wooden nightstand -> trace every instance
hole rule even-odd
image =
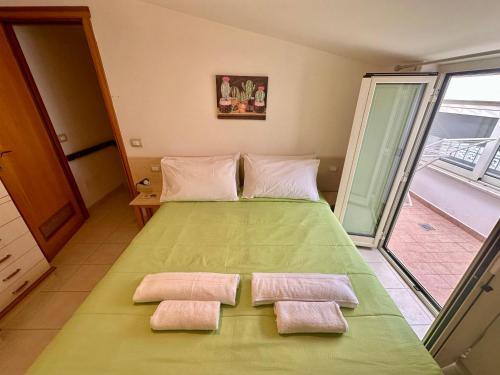
[[[335,204],[337,197],[337,193],[339,192],[333,191],[322,191],[321,193],[324,198],[329,204],[333,212],[335,205]]]
[[[160,193],[152,192],[154,193],[140,193],[128,204],[133,207],[139,227],[143,227],[147,221],[151,218],[155,211],[159,208],[160,204]]]

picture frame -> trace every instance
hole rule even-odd
[[[237,119],[260,120],[266,120],[266,116],[268,104],[268,76],[249,76],[227,75],[216,75],[216,80],[217,117],[220,119]]]

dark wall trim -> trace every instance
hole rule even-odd
[[[84,157],[91,154],[111,146],[115,146],[116,148],[116,141],[114,140],[109,140],[90,147],[84,149],[70,154],[66,156],[68,161],[72,161],[79,158]]]
[[[395,73],[366,73],[363,78],[368,78],[380,76],[382,77],[387,76],[437,76],[439,72],[397,72]]]

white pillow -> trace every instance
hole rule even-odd
[[[237,165],[240,155],[235,153],[234,155],[201,157],[165,157],[161,160],[161,164],[163,181],[162,193],[160,199],[161,202],[172,201],[233,201],[238,200],[236,178]]]
[[[263,197],[278,198],[304,199],[318,201],[319,199],[316,183],[317,174],[320,161],[315,159],[303,160],[295,160],[291,159],[285,160],[257,160],[245,159],[245,178],[243,196],[245,198]],[[250,168],[247,174],[247,164]]]
[[[244,159],[257,160],[298,160],[315,159],[317,155],[313,154],[293,155],[271,155],[257,154],[247,153],[242,155]]]
[[[253,165],[253,162],[260,160],[298,160],[315,159],[315,154],[293,155],[274,155],[252,154],[247,153],[242,155],[243,159],[244,171],[244,188],[242,194],[243,198],[253,198],[252,193],[255,189],[255,183],[257,179]]]

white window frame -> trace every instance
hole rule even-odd
[[[394,177],[393,185],[389,193],[385,207],[383,211],[374,236],[349,235],[356,245],[366,247],[378,247],[384,238],[384,229],[395,201],[397,192],[405,176],[405,172],[411,152],[415,144],[418,134],[423,126],[424,115],[428,108],[437,77],[433,76],[401,76],[376,76],[368,78],[363,78],[358,99],[345,160],[334,213],[342,224],[346,212],[355,172],[362,144],[375,91],[377,84],[392,83],[417,83],[426,84],[412,128],[397,171]]]
[[[492,133],[489,137],[498,139],[496,141],[488,142],[485,146],[476,164],[472,170],[467,169],[441,159],[431,164],[433,164],[438,167],[467,178],[473,181],[483,182],[496,188],[500,188],[500,178],[493,177],[485,174],[486,172],[500,146],[500,118],[499,118]]]

